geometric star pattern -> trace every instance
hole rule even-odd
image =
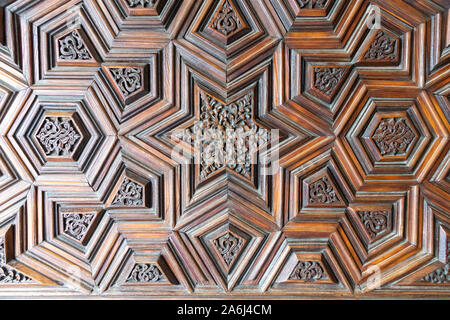
[[[0,229],[0,296],[193,298],[334,298],[449,297],[450,169],[449,9],[447,0],[387,1],[345,0],[109,0],[7,0],[0,3]],[[186,140],[205,129],[209,140],[196,144]],[[229,146],[243,146],[247,154],[229,152]],[[217,134],[226,138],[226,143],[217,145]]]

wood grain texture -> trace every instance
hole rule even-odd
[[[0,297],[32,296],[102,298],[114,297],[129,298],[342,298],[437,297],[450,299],[450,98],[450,2],[446,0],[9,0],[0,2]],[[252,130],[260,135],[278,130],[279,140],[260,140],[271,152],[278,151],[279,166],[271,175],[264,174],[265,161],[275,160],[259,150],[239,164],[208,162],[206,151],[195,162],[185,154],[200,147],[178,137],[179,131],[193,135],[200,129],[215,129],[223,135],[230,130]]]

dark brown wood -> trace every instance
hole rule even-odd
[[[188,298],[280,298],[325,298],[450,297],[450,153],[449,148],[450,90],[450,1],[444,0],[57,0],[0,0],[0,297],[43,296]],[[217,148],[217,136],[228,137]],[[233,154],[228,147],[246,146]],[[207,132],[216,135],[197,143]]]

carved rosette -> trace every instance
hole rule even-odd
[[[300,280],[304,281],[313,282],[321,279],[325,277],[325,274],[323,269],[319,262],[315,261],[299,261],[289,277],[289,280]]]
[[[309,199],[309,203],[314,204],[329,204],[340,203],[340,200],[333,187],[329,180],[329,177],[324,176],[316,181],[310,184],[308,190]]]
[[[343,78],[346,72],[346,67],[314,67],[314,88],[315,88],[325,95],[331,98],[334,94]]]
[[[36,136],[47,156],[71,156],[81,137],[71,118],[67,117],[46,117]]]
[[[90,213],[86,214],[72,213],[63,213],[63,223],[64,233],[73,238],[77,240],[82,240],[86,233],[94,218],[94,214]]]
[[[144,187],[137,182],[133,181],[126,177],[121,184],[116,195],[113,200],[111,204],[114,206],[140,207],[144,205]]]
[[[159,0],[127,0],[127,5],[131,8],[151,8],[155,7],[155,6],[158,1]]]
[[[394,118],[382,119],[372,137],[372,139],[376,144],[382,155],[394,156],[395,155],[405,155],[409,146],[416,137],[416,135],[410,127],[407,120],[403,116],[398,118]]]
[[[357,213],[360,219],[368,233],[371,239],[373,239],[383,232],[389,228],[391,216],[391,212],[387,210],[381,210],[377,211],[358,211]]]
[[[230,267],[237,257],[244,243],[242,239],[232,234],[231,232],[227,232],[227,233],[221,236],[213,241],[214,245],[220,254],[223,260],[228,267]]]
[[[397,59],[397,54],[398,40],[388,35],[384,31],[379,31],[376,35],[369,48],[364,55],[364,59],[362,60],[369,61],[375,60],[378,61],[392,61]]]
[[[59,46],[59,59],[66,60],[88,60],[93,59],[86,47],[79,33],[74,29],[72,32],[58,40]]]
[[[201,102],[200,111],[200,120],[184,133],[183,139],[189,143],[193,143],[200,156],[200,176],[203,180],[216,171],[225,166],[250,179],[253,161],[252,157],[257,150],[268,142],[269,138],[269,134],[267,130],[258,126],[252,119],[253,111],[252,95],[248,94],[233,103],[226,105],[222,103],[202,91],[200,97]]]
[[[241,19],[231,4],[229,0],[225,0],[220,7],[214,17],[209,27],[225,36],[229,36],[234,33],[235,33],[241,29],[243,25]]]
[[[125,98],[141,89],[143,85],[142,79],[143,77],[141,68],[123,67],[124,68],[111,68],[110,71],[116,84]]]
[[[127,283],[150,283],[159,282],[165,280],[161,272],[158,267],[154,264],[144,263],[138,263],[140,264],[135,264],[130,274],[126,280]]]
[[[298,5],[299,3],[300,8],[311,9],[321,9],[325,8],[326,5],[329,0],[298,0]]]

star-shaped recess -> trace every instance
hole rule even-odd
[[[225,172],[230,172],[254,184],[257,171],[257,155],[259,150],[267,146],[271,138],[270,132],[262,125],[255,121],[255,113],[256,105],[255,90],[249,89],[242,91],[227,102],[196,86],[195,91],[195,119],[170,134],[170,138],[178,142],[183,141],[182,147],[193,156],[194,168],[194,179],[196,187]]]

